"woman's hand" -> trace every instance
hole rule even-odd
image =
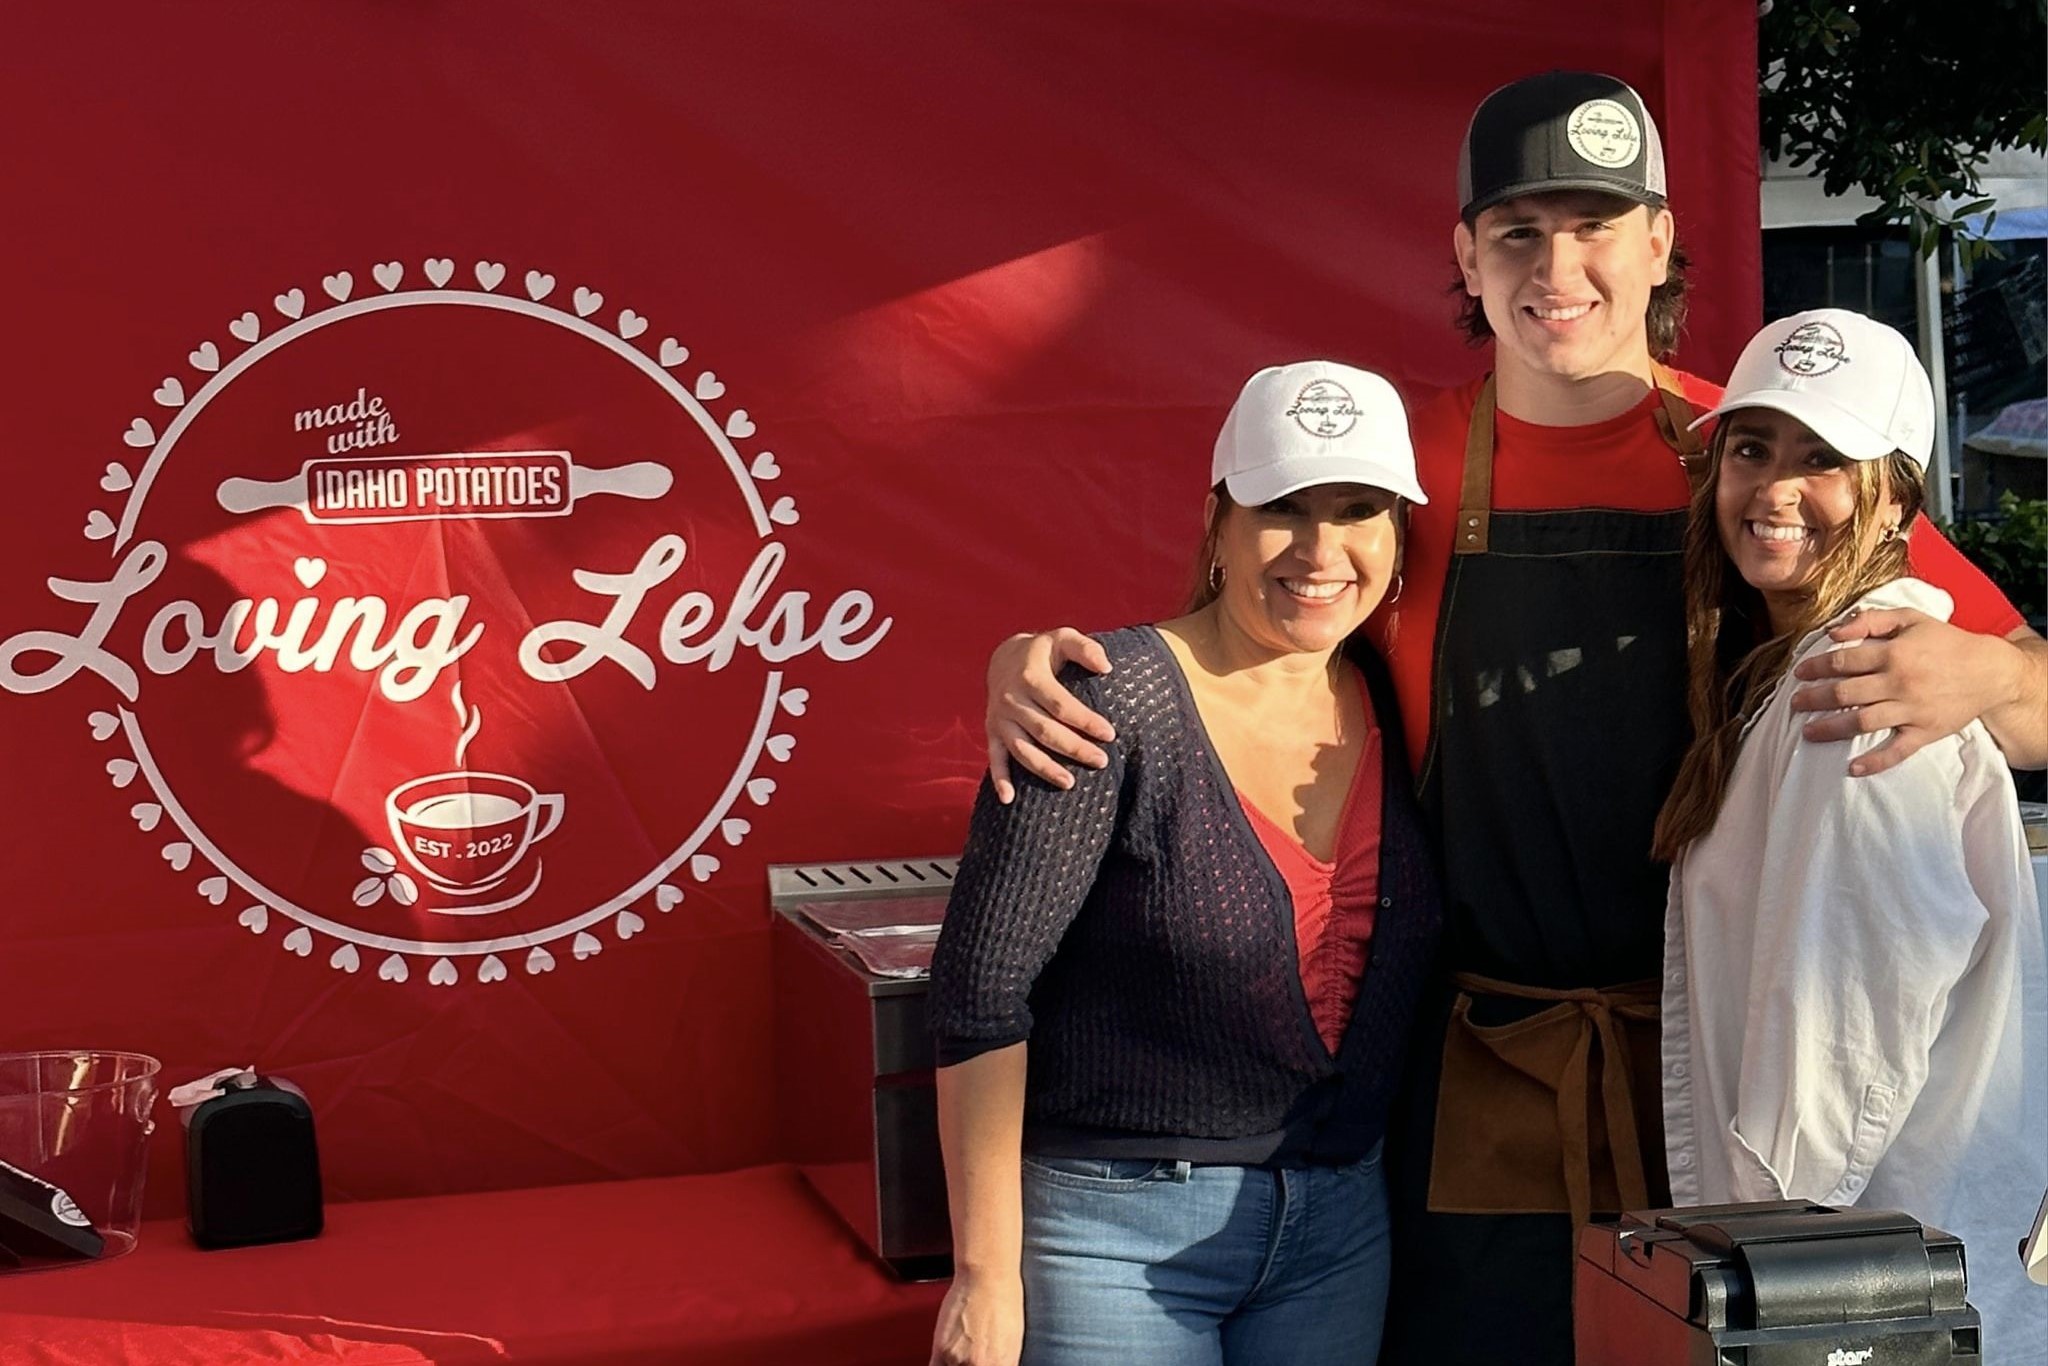
[[[959,1269],[940,1309],[934,1333],[930,1366],[1015,1366],[1020,1357],[1024,1334],[1024,1307],[1021,1275],[1013,1274],[992,1276]]]
[[[987,672],[988,693],[985,728],[991,778],[997,798],[1006,805],[1015,795],[1009,767],[1012,757],[1029,772],[1062,789],[1071,787],[1072,779],[1054,755],[1061,755],[1096,769],[1106,766],[1107,756],[1090,738],[1105,743],[1115,740],[1114,730],[1105,719],[1076,700],[1056,678],[1063,663],[1076,663],[1098,674],[1111,671],[1107,657],[1098,641],[1070,627],[1051,632],[1011,637],[994,651]]]

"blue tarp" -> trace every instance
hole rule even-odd
[[[2048,238],[2048,207],[2030,206],[1995,211],[1995,217],[1990,214],[1972,215],[1965,220],[1973,234],[1987,236],[1992,240],[2008,240]],[[1982,232],[1984,221],[1988,217],[1994,217],[1988,234]]]

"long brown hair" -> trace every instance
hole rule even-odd
[[[1924,503],[1921,470],[1901,452],[1879,460],[1850,462],[1856,501],[1848,524],[1824,551],[1796,619],[1787,630],[1759,641],[1771,628],[1762,595],[1735,572],[1721,543],[1715,501],[1730,424],[1724,420],[1715,433],[1704,474],[1693,491],[1683,549],[1688,645],[1688,707],[1695,735],[1654,828],[1653,855],[1668,862],[1713,826],[1722,805],[1746,724],[1771,697],[1800,641],[1871,590],[1907,573],[1906,531]],[[1879,542],[1866,557],[1861,551],[1886,502],[1901,503],[1900,536]]]

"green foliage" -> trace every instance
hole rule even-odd
[[[1996,515],[1960,521],[1944,529],[1949,538],[1994,581],[2019,610],[2031,620],[2039,621],[2048,609],[2048,587],[2044,587],[2044,576],[2048,576],[2048,499],[2023,499],[2009,489],[2001,495]]]
[[[1905,223],[1915,251],[1932,253],[1943,230],[1995,205],[1980,195],[1980,174],[1988,151],[2003,146],[2048,150],[2048,118],[2043,111],[2044,86],[2048,86],[2048,0],[1971,0],[1964,4],[1925,0],[1778,0],[1759,23],[1762,146],[1795,168],[1814,163],[1829,195],[1858,188],[1882,202],[1860,220],[1866,224]],[[1936,204],[1947,196],[1966,201],[1946,212]],[[1966,254],[1985,244],[1965,240]]]

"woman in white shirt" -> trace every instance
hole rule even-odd
[[[1692,510],[1686,550],[1693,742],[1657,824],[1657,854],[1672,861],[1663,1020],[1666,1132],[1674,1204],[1793,1199],[1899,1209],[1965,1239],[1973,1302],[1985,1316],[1986,1361],[2048,1361],[2048,1291],[2027,1284],[2014,1252],[2048,1178],[2043,1110],[2040,918],[2013,786],[2002,755],[1980,721],[1878,775],[1850,778],[1847,763],[1886,738],[1880,730],[1842,747],[1802,744],[1789,674],[1803,660],[1838,648],[1827,631],[1863,608],[1907,606],[1946,620],[1951,599],[1906,573],[1905,532],[1920,509],[1935,416],[1930,385],[1908,342],[1893,329],[1845,310],[1818,310],[1770,324],[1749,343],[1733,372]]]

